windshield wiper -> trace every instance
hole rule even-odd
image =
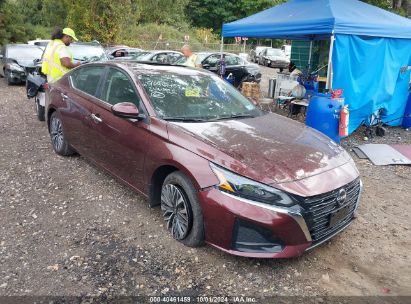
[[[163,117],[164,120],[169,121],[176,121],[193,122],[203,122],[207,121],[207,120],[199,118],[180,117]]]
[[[231,114],[233,115],[221,116],[215,119],[216,120],[232,119],[235,118],[253,118],[256,116],[249,114]]]

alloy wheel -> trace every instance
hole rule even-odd
[[[50,131],[53,147],[54,147],[56,151],[61,151],[62,147],[63,147],[64,139],[63,131],[61,122],[58,118],[54,117],[53,117],[50,124]]]
[[[188,200],[184,192],[180,188],[175,185],[171,184],[167,184],[162,187],[161,198],[161,208],[163,212],[163,217],[167,224],[167,228],[175,239],[180,240],[184,239],[188,234],[190,230],[192,222],[192,218]]]

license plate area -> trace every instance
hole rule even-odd
[[[331,228],[338,224],[339,223],[344,219],[347,217],[350,212],[350,206],[346,206],[334,212],[330,215],[329,227]]]

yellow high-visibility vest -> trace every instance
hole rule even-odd
[[[57,81],[59,79],[66,73],[70,70],[70,69],[63,66],[60,61],[59,52],[62,48],[67,46],[59,39],[56,39],[49,43],[45,51],[43,58],[42,68],[42,72],[48,76],[48,81],[51,82]],[[72,55],[69,51],[70,59],[72,61]]]
[[[185,66],[190,67],[196,67],[197,56],[196,54],[192,54],[191,56],[187,58],[185,65]]]

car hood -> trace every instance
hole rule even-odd
[[[19,65],[23,67],[34,67],[35,65],[33,59],[15,59],[18,64]]]
[[[343,165],[352,160],[346,151],[329,138],[314,130],[290,119],[272,113],[249,119],[241,119],[201,123],[190,123],[170,122],[168,127],[170,140],[175,143],[217,164],[242,175],[267,184],[279,184],[302,179],[313,176]]]

